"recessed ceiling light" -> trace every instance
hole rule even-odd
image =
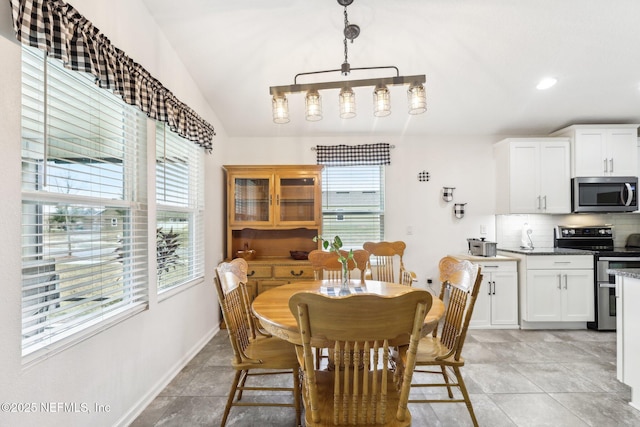
[[[541,80],[536,87],[539,90],[545,90],[550,88],[556,84],[558,80],[552,77],[548,77]]]

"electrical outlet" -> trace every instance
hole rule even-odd
[[[485,225],[480,225],[480,234],[482,235],[486,235],[487,233],[487,226]]]
[[[411,226],[407,226],[406,230],[406,234],[409,235],[413,235],[413,227]]]

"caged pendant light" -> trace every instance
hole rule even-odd
[[[301,73],[295,75],[293,85],[279,86],[270,86],[270,92],[272,99],[273,119],[275,123],[282,124],[290,122],[286,94],[305,93],[305,116],[308,121],[318,121],[322,119],[322,105],[321,96],[319,91],[327,89],[341,89],[338,96],[341,118],[348,119],[356,116],[355,94],[352,88],[359,87],[373,87],[373,113],[375,117],[385,117],[391,113],[391,101],[388,86],[410,86],[407,92],[408,100],[408,113],[412,115],[424,113],[427,109],[426,100],[426,92],[424,86],[426,79],[425,75],[400,76],[398,68],[394,66],[386,66],[351,68],[348,59],[348,40],[352,43],[360,33],[360,26],[349,23],[347,8],[354,0],[337,0],[340,5],[344,7],[344,27],[343,31],[344,39],[344,61],[340,69],[336,69]],[[336,81],[302,84],[297,83],[298,77],[326,73],[339,72],[344,76],[348,76],[352,71],[379,70],[382,69],[395,69],[395,76],[357,80]]]

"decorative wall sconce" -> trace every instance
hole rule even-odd
[[[468,203],[455,203],[453,209],[455,217],[459,219],[463,218],[465,213],[465,205]]]
[[[442,197],[444,201],[449,202],[453,200],[453,190],[455,190],[455,187],[443,187]]]

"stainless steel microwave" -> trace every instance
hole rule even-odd
[[[638,202],[637,191],[638,177],[630,176],[632,177],[583,177],[573,178],[571,187],[572,201],[572,212],[576,213],[591,212],[632,212],[638,210]]]

